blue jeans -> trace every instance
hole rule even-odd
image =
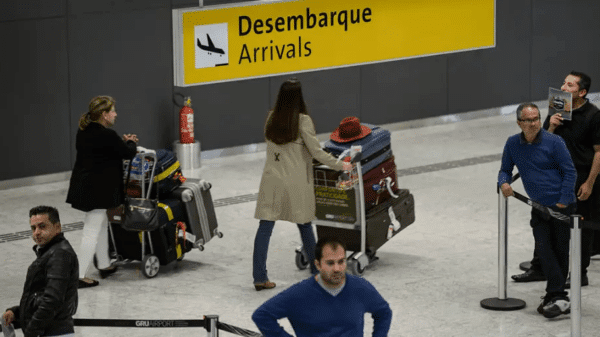
[[[253,262],[253,275],[254,283],[262,283],[269,280],[266,267],[267,256],[270,239],[275,222],[267,220],[260,220],[254,243]],[[311,271],[314,275],[318,272],[314,264],[316,243],[311,222],[304,224],[297,224],[301,237],[304,248],[311,266]]]

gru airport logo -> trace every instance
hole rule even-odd
[[[225,66],[229,64],[228,41],[228,23],[218,23],[220,24],[200,25],[194,27],[195,63],[195,68],[197,69],[221,66]]]

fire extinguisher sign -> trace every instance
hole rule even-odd
[[[228,23],[221,23],[219,24],[199,25],[194,27],[195,49],[195,68],[197,69],[229,65],[228,40]]]

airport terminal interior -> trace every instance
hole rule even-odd
[[[392,148],[398,170],[398,182],[401,188],[408,188],[415,197],[416,221],[377,250],[378,260],[369,265],[362,275],[377,288],[393,309],[393,318],[389,337],[461,336],[571,336],[571,314],[547,320],[536,311],[545,288],[545,282],[515,283],[509,277],[520,272],[519,264],[532,258],[534,241],[529,222],[530,206],[513,198],[509,199],[507,297],[525,300],[526,308],[513,311],[486,310],[479,304],[483,299],[499,297],[498,234],[498,196],[495,188],[503,148],[507,137],[521,131],[516,124],[515,105],[477,113],[467,113],[381,126],[392,131]],[[280,221],[275,224],[267,263],[270,279],[277,283],[277,288],[256,292],[252,283],[252,249],[258,221],[253,218],[259,184],[265,160],[264,146],[258,143],[255,150],[225,155],[205,154],[200,168],[185,174],[210,182],[219,227],[224,236],[209,241],[203,252],[195,249],[185,254],[183,260],[161,267],[157,276],[150,279],[141,274],[139,261],[122,265],[116,273],[100,281],[99,287],[79,289],[79,306],[75,318],[122,319],[200,319],[205,315],[218,315],[221,322],[257,332],[250,315],[260,304],[290,286],[310,276],[308,270],[299,270],[295,263],[295,249],[302,243],[295,224]],[[0,274],[0,306],[4,309],[19,302],[27,267],[34,258],[28,222],[28,209],[41,204],[54,206],[59,209],[65,235],[78,252],[84,213],[73,209],[65,202],[68,180],[0,190],[0,251],[2,270]],[[600,258],[595,256],[588,271],[590,285],[582,288],[581,319],[582,336],[597,336],[600,329]],[[76,327],[77,336],[207,336],[203,328],[132,328]],[[365,336],[370,336],[372,320],[368,314],[365,319]],[[87,275],[98,280],[99,274],[93,267]],[[514,185],[515,190],[525,192],[518,180]],[[291,333],[289,322],[282,319],[281,324]],[[595,104],[599,104],[597,94],[589,96]],[[542,119],[548,111],[541,105]],[[329,135],[325,133],[318,136],[324,141]],[[220,336],[234,336],[221,330]],[[362,121],[369,123],[368,116],[363,116]]]

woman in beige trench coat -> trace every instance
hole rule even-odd
[[[265,128],[267,148],[266,153],[267,157],[261,181],[255,214],[255,218],[260,220],[254,244],[253,261],[253,274],[255,289],[258,291],[275,287],[275,283],[269,281],[266,268],[267,252],[272,231],[276,220],[282,220],[297,223],[313,274],[318,273],[314,264],[315,239],[311,222],[315,217],[315,202],[312,163],[313,158],[336,170],[343,170],[345,164],[321,149],[312,119],[308,116],[299,81],[291,78],[281,85],[275,107],[268,116]]]

